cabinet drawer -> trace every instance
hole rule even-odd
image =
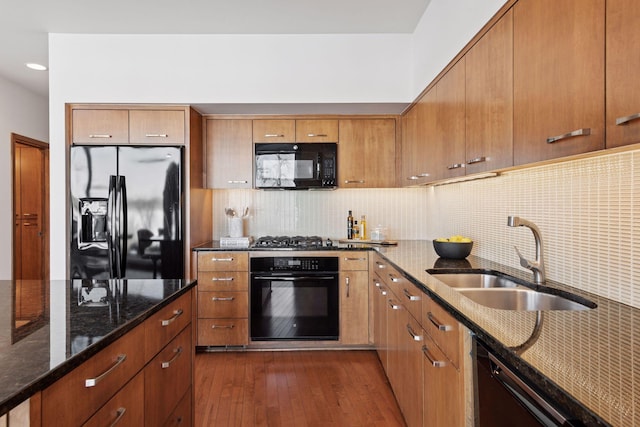
[[[198,273],[198,291],[247,291],[249,274],[248,272],[234,272],[236,271],[222,272],[200,271]]]
[[[248,253],[244,252],[198,252],[198,271],[248,271]]]
[[[162,144],[184,144],[185,122],[185,111],[145,110],[131,110],[129,113],[129,142],[133,144],[153,144],[157,145]]]
[[[85,427],[93,427],[114,426],[123,427],[127,426],[134,427],[138,427],[144,425],[144,405],[140,397],[144,394],[144,375],[141,371],[123,388],[84,424]]]
[[[295,120],[253,120],[253,142],[263,143],[278,142],[295,142]]]
[[[85,362],[43,391],[42,412],[42,419],[43,425],[65,426],[80,425],[85,421],[99,408],[106,402],[144,366],[144,353],[140,348],[140,343],[144,341],[144,326],[138,326]],[[93,380],[93,386],[88,380]]]
[[[165,422],[163,427],[190,427],[193,425],[191,405],[192,399],[192,395],[191,388],[189,388],[176,407]]]
[[[338,120],[296,120],[296,142],[338,142]]]
[[[248,345],[248,319],[198,319],[198,336],[197,345],[202,346],[223,346],[227,345],[232,346]]]
[[[459,322],[443,308],[435,302],[426,296],[423,300],[423,309],[422,324],[428,334],[432,337],[436,344],[450,360],[455,367],[459,368],[460,353],[462,334]]]
[[[75,109],[72,113],[72,139],[73,143],[86,144],[124,144],[128,143],[129,137],[129,114],[127,110],[111,110],[107,109],[85,110]]]
[[[368,252],[348,252],[347,254],[340,256],[339,262],[340,270],[368,270]]]
[[[151,317],[145,321],[145,362],[154,357],[162,348],[191,322],[192,316],[192,291],[189,291],[156,313]]]
[[[248,318],[248,292],[198,292],[198,318]]]
[[[427,297],[425,294],[412,283],[405,278],[402,278],[400,282],[398,298],[415,319],[422,319],[422,300]]]
[[[192,353],[191,328],[186,328],[157,355],[144,369],[145,389],[144,393],[145,407],[145,425],[155,427],[163,425],[186,392],[190,388],[192,376]]]

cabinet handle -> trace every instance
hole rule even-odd
[[[126,411],[126,408],[122,407],[121,407],[116,410],[116,417],[112,423],[111,422],[110,427],[113,427],[117,425],[123,417]]]
[[[145,134],[145,137],[154,138],[167,138],[168,136],[168,134]]]
[[[225,258],[214,258],[216,257],[210,259],[212,260],[210,261],[215,262],[230,262],[234,261],[234,259],[233,257]]]
[[[616,125],[625,125],[634,120],[640,119],[640,113],[635,114],[624,117],[620,117],[616,119]]]
[[[452,170],[460,168],[464,168],[465,166],[465,164],[463,163],[456,163],[458,164],[454,164],[447,166],[448,171],[449,170]]]
[[[447,332],[453,330],[453,327],[450,325],[443,324],[439,322],[431,312],[429,312],[428,315],[428,319],[436,326],[438,330]]]
[[[377,264],[378,268],[382,269],[386,268],[386,265],[378,261],[376,261],[376,266]]]
[[[107,376],[115,369],[126,360],[126,354],[120,354],[117,358],[113,365],[101,374],[94,378],[86,379],[85,382],[85,387],[88,388],[95,386]]]
[[[403,292],[406,297],[411,301],[419,301],[420,299],[420,297],[416,295],[412,295],[407,289],[403,289]]]
[[[30,226],[36,226],[39,224],[35,223],[34,223],[27,222],[23,223],[23,226],[27,227]]]
[[[345,179],[344,184],[364,184],[365,182],[366,181],[362,179],[360,180],[346,180]]]
[[[89,138],[101,138],[105,139],[108,138],[112,138],[112,135],[106,134],[91,134],[90,133]]]
[[[232,324],[230,325],[215,325],[215,324],[211,326],[211,329],[232,329],[236,326]]]
[[[410,324],[407,324],[406,327],[407,331],[414,341],[422,341],[422,336],[415,333],[412,328]]]
[[[486,161],[486,157],[482,156],[467,161],[467,163],[468,165],[478,163],[484,162]]]
[[[234,297],[212,297],[211,300],[214,301],[232,301],[236,298]]]
[[[228,184],[246,184],[249,182],[246,180],[227,180]]]
[[[400,305],[398,304],[394,304],[392,300],[390,298],[388,301],[388,305],[392,308],[390,309],[396,310],[400,309]]]
[[[574,131],[564,134],[547,138],[547,143],[554,143],[559,141],[565,139],[577,136],[586,136],[591,134],[591,129],[589,128],[581,128],[583,129],[578,129]]]
[[[391,274],[389,274],[390,280],[395,283],[396,283],[400,282],[400,279],[396,277]]]
[[[368,258],[358,257],[344,257],[344,261],[366,261],[367,259]]]
[[[282,138],[286,136],[283,134],[265,134],[264,137],[267,138],[276,138],[274,137]]]
[[[380,280],[379,282],[377,279],[374,279],[374,285],[378,288],[382,287],[381,286]]]
[[[429,361],[432,366],[437,368],[441,368],[446,366],[446,361],[440,361],[435,359],[430,353],[426,345],[424,345],[423,344],[422,351],[424,355]]]
[[[183,310],[182,309],[178,309],[174,311],[174,315],[169,319],[162,320],[161,323],[162,327],[167,326],[174,322],[179,316],[183,314]]]
[[[316,134],[310,133],[306,135],[308,136],[306,137],[326,137],[329,135],[325,134]]]
[[[428,173],[421,173],[419,174],[410,176],[405,179],[410,180],[418,180],[422,178],[426,178],[430,176],[430,174]]]
[[[348,277],[345,278],[346,288],[346,297],[349,298],[350,296],[350,278]]]
[[[213,281],[218,281],[229,282],[234,280],[234,277],[226,277],[222,278],[214,277],[210,280]]]
[[[180,346],[174,350],[175,355],[168,361],[164,362],[161,363],[161,368],[164,369],[169,368],[174,361],[181,355],[182,351],[183,351],[181,346]]]

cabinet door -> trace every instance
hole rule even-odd
[[[402,163],[401,182],[403,186],[408,186],[426,183],[434,180],[435,173],[434,169],[438,165],[431,147],[435,144],[436,126],[436,111],[437,101],[435,88],[432,88],[420,98],[408,113],[403,117]]]
[[[520,0],[514,6],[514,164],[518,165],[592,151],[604,148],[604,26],[605,0]]]
[[[203,318],[198,320],[197,329],[197,345],[202,346],[237,346],[248,345],[249,338],[248,327],[248,318],[214,319]]]
[[[144,392],[144,375],[139,373],[83,425],[85,427],[122,426],[133,427],[138,427],[144,425],[144,404],[141,398]]]
[[[205,251],[198,251],[198,271],[248,271],[248,252],[221,252],[213,251],[209,252]]]
[[[373,331],[373,342],[384,370],[387,371],[387,318],[386,303],[388,296],[388,289],[377,275],[376,273],[371,280],[371,285],[370,292],[372,296],[373,306],[373,321],[375,325]]]
[[[149,361],[153,357],[172,339],[192,321],[192,290],[188,292],[159,311],[146,320],[144,325],[145,331],[145,361]]]
[[[295,120],[253,120],[253,142],[262,143],[295,142]]]
[[[76,109],[72,111],[72,142],[78,144],[126,144],[129,140],[129,112],[126,110],[116,110],[100,109],[92,110]]]
[[[423,376],[422,345],[425,333],[415,319],[406,311],[405,320],[402,328],[396,332],[400,335],[401,349],[401,362],[400,367],[402,380],[403,398],[399,403],[408,427],[421,427],[423,423]]]
[[[640,22],[640,3],[636,0],[607,0],[606,9],[606,130],[607,139],[605,147],[610,148],[640,142],[640,82],[637,77],[637,73],[640,68],[640,31],[638,31],[638,22]]]
[[[465,56],[466,76],[466,175],[513,166],[513,25],[512,10],[509,10],[472,48]]]
[[[437,165],[434,171],[433,180],[445,179],[465,175],[465,62],[465,58],[461,58],[439,81],[436,86],[437,105],[436,110],[436,130],[434,142],[428,150],[432,154]]]
[[[368,304],[369,299],[368,294],[368,271],[345,271],[340,273],[340,340],[341,344],[368,344],[369,340],[368,331],[369,331]]]
[[[235,120],[210,119],[206,121],[206,179],[208,188],[252,188],[253,164],[252,121],[243,119]]]
[[[198,318],[248,318],[248,292],[208,292],[198,291]]]
[[[307,142],[311,143],[318,142],[338,142],[338,120],[323,119],[321,120],[296,120],[296,142]]]
[[[396,160],[395,151],[395,119],[356,119],[354,120],[339,120],[339,127],[340,141],[338,145],[339,173],[339,186],[343,188],[379,188],[394,187],[396,179],[395,164]]]
[[[129,110],[129,141],[131,144],[174,145],[182,145],[185,141],[185,111],[147,110]]]

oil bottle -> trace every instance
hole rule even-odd
[[[354,219],[352,214],[352,210],[348,210],[347,225],[347,239],[353,239]]]

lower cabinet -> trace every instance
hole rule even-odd
[[[140,372],[83,425],[87,427],[119,426],[127,426],[136,427],[144,425],[144,405],[140,398],[144,392],[144,374]]]
[[[339,279],[340,295],[339,299],[340,311],[340,343],[348,345],[365,345],[370,344],[369,331],[369,303],[368,274],[368,252],[347,252],[339,257]]]

